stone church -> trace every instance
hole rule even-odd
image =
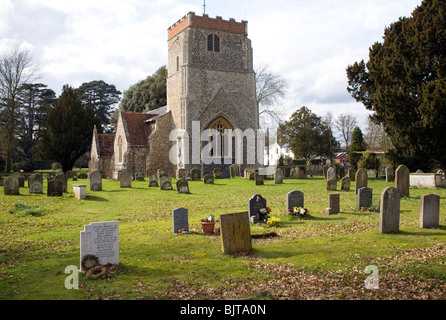
[[[251,41],[247,38],[247,21],[224,20],[220,17],[210,18],[205,14],[198,16],[191,12],[168,28],[167,99],[167,106],[154,110],[138,113],[120,111],[115,134],[98,134],[94,128],[89,171],[100,170],[104,177],[118,179],[120,172],[127,170],[135,177],[136,173],[156,172],[159,168],[172,177],[179,177],[179,171],[200,168],[202,175],[212,174],[214,168],[220,168],[224,177],[229,177],[229,164],[234,163],[240,164],[241,172],[246,168],[257,168],[264,160],[247,161],[249,152],[256,152],[256,139],[251,135],[242,135],[236,142],[234,136],[223,138],[228,131],[235,130],[239,132],[257,132],[259,120],[253,65],[253,56]],[[238,155],[243,154],[243,162],[236,162],[236,149],[241,144]],[[221,139],[215,139],[216,132],[221,134]]]

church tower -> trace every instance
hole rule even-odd
[[[246,21],[237,22],[233,19],[224,20],[220,17],[210,18],[205,14],[198,16],[190,12],[168,29],[168,46],[167,109],[171,112],[173,125],[177,129],[182,129],[186,134],[178,145],[178,160],[177,167],[187,170],[196,167],[201,169],[202,174],[212,174],[213,169],[217,167],[221,169],[225,177],[229,177],[229,162],[222,160],[209,163],[201,158],[197,161],[197,140],[192,141],[198,134],[200,138],[199,153],[213,138],[206,139],[206,129],[214,129],[222,134],[227,130],[240,130],[237,132],[257,132],[259,115],[256,101],[255,76],[253,69],[253,55],[251,42],[248,38]],[[256,168],[264,160],[259,160],[254,163],[247,161],[247,146],[256,146],[252,135],[247,135],[241,140],[243,145],[243,163],[238,162],[242,168]],[[237,163],[234,155],[235,143],[229,144],[222,139],[210,152],[212,156],[219,156],[219,150],[232,158],[232,163]]]

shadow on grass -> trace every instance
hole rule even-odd
[[[109,200],[102,197],[87,195],[86,198],[86,200],[92,201],[96,201],[109,202]]]
[[[434,229],[430,229],[424,228],[426,229],[421,229],[418,231],[405,231],[399,230],[399,232],[397,234],[413,236],[437,236],[444,235],[444,233],[442,232],[426,232],[426,230],[438,230],[438,229],[442,230],[446,230],[446,226],[439,226],[438,228]]]

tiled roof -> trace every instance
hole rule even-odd
[[[98,147],[99,155],[102,156],[112,156],[114,152],[114,141],[115,135],[113,134],[98,134],[98,142],[99,146]]]

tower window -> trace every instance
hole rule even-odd
[[[210,51],[216,52],[220,52],[220,40],[218,36],[214,34],[210,34],[207,38],[207,50]]]

